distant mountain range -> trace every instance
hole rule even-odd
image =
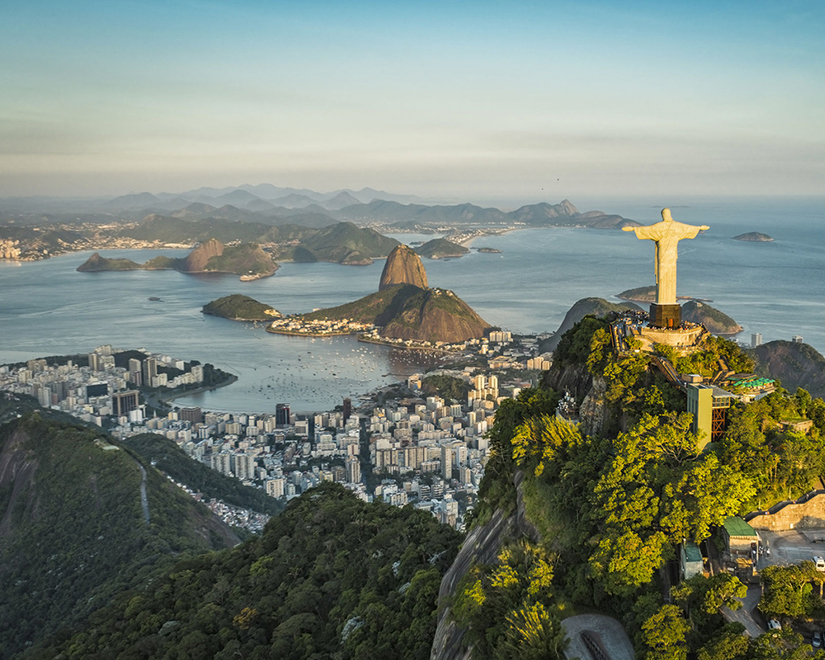
[[[74,199],[40,197],[0,199],[0,224],[14,216],[15,223],[27,222],[41,224],[51,222],[74,223],[81,222],[107,223],[113,220],[136,221],[152,214],[195,220],[215,218],[272,225],[289,224],[317,228],[344,221],[402,231],[431,230],[448,227],[474,226],[581,226],[612,229],[638,224],[619,215],[595,211],[580,212],[568,199],[556,204],[543,202],[524,206],[509,212],[491,207],[483,207],[468,203],[448,205],[427,205],[418,197],[365,188],[357,191],[348,189],[322,193],[306,189],[284,188],[268,184],[248,185],[226,188],[201,188],[178,193],[134,193],[112,198]]]

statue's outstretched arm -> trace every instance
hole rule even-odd
[[[626,227],[622,227],[622,231],[635,231],[636,228],[634,227],[624,226]]]

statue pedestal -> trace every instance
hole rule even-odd
[[[649,317],[649,324],[654,327],[661,328],[677,328],[681,323],[681,306],[678,304],[667,304],[661,305],[657,303],[650,304]]]

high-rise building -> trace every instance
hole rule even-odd
[[[751,338],[751,347],[754,348],[758,346],[762,345],[763,341],[761,333],[752,333]]]
[[[142,366],[143,377],[142,379],[145,384],[150,385],[152,384],[152,379],[158,376],[157,365],[157,359],[150,357],[144,360]]]
[[[351,417],[352,413],[352,403],[351,398],[344,398],[343,403],[343,414],[344,424]]]
[[[128,391],[119,392],[112,394],[112,406],[113,414],[118,417],[127,415],[130,412],[137,409],[139,405],[139,394],[137,390],[126,390]]]
[[[278,427],[284,427],[290,425],[290,408],[289,404],[284,403],[280,403],[276,405],[276,423]]]
[[[441,446],[441,474],[443,479],[449,481],[452,477],[452,464],[453,452],[451,446]]]
[[[100,371],[102,367],[100,356],[96,353],[89,353],[88,356],[88,360],[91,371],[96,372]]]
[[[349,456],[346,460],[346,478],[348,483],[360,483],[361,479],[361,475],[360,460],[355,456]]]
[[[266,491],[268,495],[274,498],[279,498],[284,497],[286,481],[282,476],[277,478],[266,480]]]
[[[201,407],[188,407],[186,408],[181,408],[178,412],[178,417],[180,420],[187,421],[194,424],[203,422],[203,417]]]
[[[234,474],[236,478],[243,480],[249,480],[254,478],[255,461],[253,456],[249,454],[233,454],[232,456],[234,464]]]

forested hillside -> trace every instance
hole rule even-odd
[[[332,658],[365,660],[386,659],[427,659],[435,628],[436,600],[441,577],[455,556],[460,537],[454,530],[437,522],[430,514],[407,507],[400,509],[382,503],[366,504],[338,484],[325,483],[292,501],[282,514],[271,520],[262,535],[230,551],[202,555],[179,562],[162,577],[136,591],[121,594],[114,606],[95,614],[81,632],[33,651],[28,657],[106,658],[275,658],[289,660]]]
[[[0,657],[9,657],[27,645],[107,604],[114,595],[143,583],[169,562],[183,554],[230,547],[238,542],[232,531],[205,508],[103,432],[75,424],[54,421],[35,410],[0,426]]]
[[[560,379],[559,370],[587,369],[594,385],[582,407],[601,421],[586,432],[553,416],[557,394],[547,389],[524,391],[517,400],[503,402],[490,436],[492,452],[481,487],[475,526],[485,524],[495,510],[514,511],[519,497],[535,534],[530,538],[517,533],[502,544],[495,564],[477,564],[465,575],[451,601],[454,621],[465,631],[463,644],[473,646],[473,658],[563,658],[562,620],[575,611],[599,611],[621,619],[635,646],[637,657],[647,660],[785,658],[808,657],[802,638],[791,631],[749,640],[737,624],[726,624],[718,608],[724,604],[735,609],[746,587],[725,572],[712,578],[697,577],[671,586],[669,604],[663,600],[662,566],[675,557],[682,541],[706,542],[726,518],[806,493],[825,470],[825,403],[802,390],[791,395],[781,390],[749,405],[737,404],[730,412],[725,438],[701,452],[684,406],[684,396],[648,367],[649,356],[643,353],[614,354],[606,321],[588,316],[561,338],[547,383]],[[734,343],[712,337],[703,350],[682,359],[682,367],[698,373],[724,356],[733,369],[752,369],[753,363]],[[783,420],[812,419],[815,426],[807,435],[785,429]]]

